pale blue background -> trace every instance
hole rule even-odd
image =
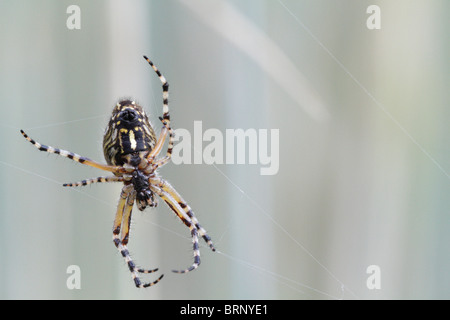
[[[0,167],[0,299],[413,299],[450,298],[450,229],[449,52],[449,1],[266,0],[226,1],[219,0],[137,1],[76,1],[81,9],[81,30],[66,29],[66,8],[75,1],[8,1],[0,1],[0,126],[1,144]],[[202,266],[189,275],[172,274],[169,270],[189,266],[192,256],[188,229],[163,205],[143,213],[135,209],[129,249],[140,266],[159,267],[166,277],[155,288],[136,290],[125,263],[111,242],[111,229],[121,185],[93,185],[80,189],[65,189],[60,184],[104,174],[97,170],[36,150],[20,136],[19,129],[25,129],[35,140],[103,161],[101,140],[112,107],[120,97],[133,97],[144,106],[155,124],[161,112],[161,84],[141,56],[146,53],[159,67],[170,82],[170,105],[174,128],[193,129],[194,120],[202,121],[204,128],[280,129],[280,170],[276,176],[260,176],[258,165],[168,165],[160,171],[192,206],[202,225],[209,231],[221,253],[213,253],[202,247]],[[66,268],[74,264],[81,267],[81,290],[66,289]],[[366,29],[367,7],[373,3],[381,7],[381,30]],[[369,290],[366,285],[368,265],[381,267],[381,290]]]

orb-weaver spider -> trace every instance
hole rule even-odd
[[[74,183],[69,183],[62,185],[67,187],[82,186],[98,182],[124,182],[120,197],[113,226],[113,242],[127,263],[136,287],[143,288],[155,285],[162,279],[163,274],[153,282],[143,283],[139,277],[139,273],[148,274],[159,270],[138,268],[133,261],[127,248],[132,210],[135,201],[138,209],[142,211],[147,207],[156,207],[157,203],[154,194],[159,196],[190,230],[193,244],[194,260],[191,266],[183,270],[172,270],[177,273],[186,273],[197,268],[200,263],[200,253],[197,235],[201,236],[214,252],[215,248],[205,229],[201,227],[193,212],[189,206],[171,185],[157,174],[157,169],[170,161],[173,147],[173,131],[170,125],[170,119],[168,103],[168,90],[169,86],[165,78],[150,60],[144,56],[161,81],[163,90],[163,117],[159,118],[163,125],[159,138],[156,141],[156,135],[142,107],[130,100],[121,100],[116,105],[104,134],[103,143],[103,150],[107,164],[102,164],[72,152],[43,145],[32,139],[21,129],[22,135],[37,148],[41,151],[57,154],[83,164],[113,173],[115,175],[84,180]],[[155,159],[161,152],[168,135],[169,137],[166,156],[159,159]]]

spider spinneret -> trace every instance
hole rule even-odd
[[[159,269],[143,269],[137,267],[131,257],[127,247],[129,236],[132,209],[135,202],[139,210],[143,211],[147,207],[157,207],[157,200],[155,194],[160,197],[177,216],[190,230],[193,245],[194,261],[191,266],[183,270],[171,270],[177,273],[186,273],[197,268],[200,263],[200,253],[198,241],[199,234],[214,252],[215,248],[205,229],[201,227],[192,210],[173,187],[157,174],[157,169],[170,161],[173,147],[173,131],[170,125],[170,119],[168,103],[168,90],[169,86],[165,78],[150,60],[145,56],[143,56],[154,70],[162,83],[163,93],[163,117],[159,118],[163,125],[158,139],[143,108],[130,99],[121,100],[114,108],[103,138],[103,148],[106,164],[102,164],[69,151],[44,145],[32,139],[21,129],[22,135],[32,144],[41,151],[57,154],[83,164],[113,173],[112,176],[94,178],[62,185],[68,187],[83,186],[93,183],[120,182],[124,184],[120,196],[113,227],[113,242],[127,263],[136,287],[143,288],[155,285],[162,279],[163,275],[152,282],[144,283],[140,280],[139,274],[146,274],[155,272]],[[163,148],[167,137],[169,137],[167,151],[164,157],[157,159]]]

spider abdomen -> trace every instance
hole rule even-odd
[[[103,143],[104,155],[106,160],[109,165],[116,165],[121,166],[126,163],[133,166],[137,166],[142,159],[143,155],[147,154],[154,148],[156,141],[156,136],[147,116],[141,106],[137,105],[134,101],[128,100],[121,100],[114,109],[104,135]]]

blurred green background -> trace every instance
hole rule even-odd
[[[450,196],[450,119],[449,1],[281,0],[60,1],[2,0],[0,4],[0,126],[1,142],[0,169],[0,299],[450,299]],[[220,253],[213,253],[202,245],[202,266],[188,275],[173,274],[169,270],[187,267],[192,259],[189,231],[160,200],[160,206],[142,213],[135,209],[129,249],[139,266],[159,267],[166,277],[157,286],[144,290],[135,289],[126,265],[110,239],[120,184],[99,184],[77,189],[62,188],[61,184],[105,174],[100,171],[57,156],[38,152],[18,133],[21,128],[38,141],[103,161],[102,135],[114,104],[122,97],[132,97],[143,105],[159,133],[158,117],[162,111],[161,83],[141,56],[145,54],[151,58],[170,82],[170,107],[174,128],[193,130],[194,121],[202,121],[203,129],[279,129],[280,170],[273,176],[260,176],[260,165],[246,164],[192,165],[167,165],[159,171],[186,199],[215,242]],[[74,3],[81,8],[81,30],[68,30],[66,9]],[[374,4],[381,8],[381,30],[367,29],[367,6]],[[67,289],[68,266],[77,264],[81,271],[81,289]],[[370,290],[366,285],[369,265],[379,265],[381,288]],[[143,278],[155,280],[159,274]]]

